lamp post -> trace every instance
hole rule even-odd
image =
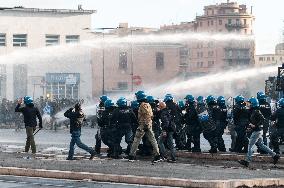
[[[131,77],[131,90],[133,93],[134,89],[134,83],[133,79],[134,73],[134,67],[133,52],[133,40],[131,43],[131,75],[130,73]],[[133,31],[136,31],[140,29],[135,28],[137,29],[132,29],[130,30],[131,34],[131,38],[133,35]]]
[[[104,27],[100,28],[95,28],[95,30],[102,30],[103,45],[102,50],[102,70],[103,68],[102,73],[102,95],[106,94],[105,93],[105,53],[104,42],[104,38],[105,36],[104,31],[107,30],[117,29],[117,26],[116,28],[108,27]]]

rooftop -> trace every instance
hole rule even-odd
[[[83,10],[81,6],[79,4],[78,9],[49,9],[31,8],[25,8],[21,6],[13,7],[0,7],[0,12],[3,11],[11,11],[28,12],[32,12],[37,13],[35,12],[51,13],[68,14],[72,13],[79,14],[92,14],[97,12],[97,10]]]

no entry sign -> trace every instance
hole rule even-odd
[[[142,81],[142,80],[141,76],[136,75],[132,77],[133,81],[134,84],[138,86],[139,85],[141,85]]]

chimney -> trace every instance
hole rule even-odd
[[[251,6],[251,14],[253,14],[253,6]]]
[[[78,10],[83,10],[82,7],[82,5],[80,3],[78,6]]]

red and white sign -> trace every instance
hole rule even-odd
[[[136,75],[132,77],[133,81],[134,84],[137,85],[137,86],[142,84],[142,80],[141,76],[137,75]]]

